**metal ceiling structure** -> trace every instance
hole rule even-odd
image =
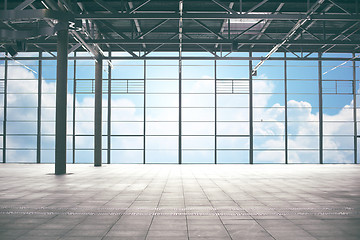
[[[179,51],[180,43],[182,51],[210,52],[216,57],[218,52],[235,52],[240,51],[265,52],[286,51],[296,54],[296,52],[354,52],[360,50],[359,0],[289,0],[285,1],[273,0],[239,0],[235,1],[213,0],[189,0],[181,1],[181,8],[178,0],[136,0],[130,1],[98,0],[27,0],[23,1],[11,0],[3,0],[0,6],[0,45],[4,48],[8,46],[16,46],[19,41],[27,45],[27,51],[56,51],[56,32],[59,28],[61,23],[69,22],[70,32],[69,47],[70,51],[85,49],[95,55],[102,51],[126,51],[133,57],[143,57],[154,51]]]

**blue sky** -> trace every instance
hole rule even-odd
[[[178,163],[179,103],[178,61],[150,60],[146,61],[147,69],[144,74],[143,61],[125,60],[113,61],[112,79],[141,79],[146,75],[146,141],[146,163]],[[184,163],[214,163],[215,129],[215,74],[214,61],[183,61],[182,104],[182,151]],[[318,67],[318,61],[288,61],[288,130],[289,162],[298,163],[318,163],[318,134],[319,130]],[[284,163],[285,106],[283,61],[267,61],[259,70],[253,82],[254,126],[254,163]],[[36,142],[37,75],[16,62],[8,61],[13,65],[9,69],[8,94],[8,148],[8,162],[35,162]],[[352,79],[352,61],[322,76],[327,93],[323,95],[324,131],[324,162],[348,163],[353,161],[353,123],[352,96],[349,91],[349,83]],[[245,93],[237,94],[223,94],[217,93],[217,159],[219,163],[247,163],[249,154],[249,95]],[[143,133],[144,123],[143,94],[113,94],[112,103],[112,163],[142,163],[143,151]],[[42,162],[54,162],[54,133],[56,61],[43,61],[43,70],[42,149]],[[94,98],[93,94],[76,94],[76,134],[81,135],[76,137],[76,162],[93,162],[93,112]],[[242,84],[241,91],[246,92],[248,83],[248,61],[217,61],[216,73],[219,84],[225,85],[234,80],[235,84]],[[94,79],[94,61],[77,61],[77,78],[86,79]],[[73,62],[69,60],[68,125],[68,134],[72,135]],[[103,133],[106,134],[107,109],[107,94],[103,100]],[[323,73],[342,62],[323,62]],[[37,71],[36,61],[22,61],[20,62]],[[72,137],[68,136],[69,161],[72,157],[71,153]],[[0,78],[4,71],[4,63],[0,61]],[[107,78],[107,67],[104,67],[104,78]],[[104,137],[104,148],[106,148],[106,137]]]

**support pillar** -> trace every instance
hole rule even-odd
[[[250,137],[249,142],[250,147],[249,152],[249,163],[252,164],[253,164],[253,84],[252,65],[252,60],[250,60],[249,61],[249,133]],[[249,52],[249,55],[250,59],[252,58],[252,52]]]
[[[42,53],[40,50],[39,54],[38,69],[38,96],[37,119],[37,152],[36,156],[37,160],[37,164],[41,162],[41,110],[42,102],[41,104],[42,88]]]
[[[178,164],[182,164],[182,58],[182,53],[180,49],[179,54],[179,66],[178,70],[179,78],[179,120],[178,118],[179,124],[179,128],[178,147]]]
[[[76,73],[77,65],[76,67],[77,62],[76,57],[76,52],[74,52],[74,60],[73,73],[73,77],[74,81],[73,84],[73,88],[72,111],[72,151],[72,156],[73,160],[72,163],[75,163],[76,153],[75,148],[76,150],[76,123],[75,125],[76,121],[76,85],[77,81],[76,77]]]
[[[146,81],[147,83],[146,76],[146,67],[147,69],[146,63],[146,59],[144,59],[144,70],[143,68],[144,76],[144,83],[143,100],[143,164],[147,163],[146,162]]]
[[[111,107],[112,91],[111,92],[112,85],[111,87],[112,79],[111,81],[112,77],[111,72],[112,71],[111,66],[112,65],[108,64],[108,101],[107,120],[107,164],[110,164],[111,162]],[[110,50],[108,56],[109,54],[110,62],[111,60],[111,52]],[[145,99],[145,96],[144,97]]]
[[[217,164],[217,62],[215,58],[214,63],[214,90],[215,88],[214,97],[214,103],[215,119],[214,117],[215,123],[215,128],[214,135],[215,133],[214,140],[214,145],[215,149],[214,152],[214,156],[215,162],[213,163]]]
[[[288,164],[288,102],[287,83],[287,56],[285,51],[284,53],[284,89],[285,107],[285,145],[285,163]]]
[[[352,87],[353,87],[353,108],[354,132],[354,162],[356,165],[358,161],[357,156],[357,150],[358,152],[357,143],[357,104],[357,98],[356,79],[356,62],[353,60],[352,62],[353,64],[352,69],[353,67],[353,83]],[[353,59],[354,59],[356,58],[355,53],[353,53]]]
[[[102,70],[103,66],[101,57],[96,58],[95,67],[95,119],[95,124],[94,149],[94,166],[101,166],[102,164]]]
[[[323,99],[322,76],[322,60],[321,62],[322,52],[321,54],[319,51],[318,56],[320,60],[318,62],[318,76],[319,100],[319,163],[322,164],[323,164]]]
[[[57,175],[66,174],[66,129],[67,99],[67,63],[68,59],[67,55],[68,37],[68,22],[59,22],[62,26],[60,30],[58,30],[57,35],[57,68],[56,91],[56,119],[55,142],[55,174]]]
[[[3,143],[2,162],[5,163],[6,163],[7,157],[6,153],[7,151],[7,140],[6,142],[7,136],[7,88],[8,70],[8,59],[6,56],[4,66],[4,92],[3,97],[4,95],[3,102],[4,100],[3,117]]]

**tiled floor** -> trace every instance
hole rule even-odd
[[[179,240],[187,239],[194,240],[236,239],[283,240],[360,240],[360,165],[107,165],[96,168],[89,165],[68,165],[68,171],[73,174],[61,176],[52,175],[54,165],[2,164],[0,168],[0,239],[39,240],[45,239],[78,240],[116,239]]]

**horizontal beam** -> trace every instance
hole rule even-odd
[[[275,14],[271,13],[267,14],[241,14],[207,13],[183,13],[182,19],[199,19],[197,20],[206,19],[210,20],[229,19],[238,19],[279,20],[299,20],[304,19],[315,20],[338,21],[360,21],[360,14],[346,15],[348,14],[314,14],[309,17],[305,13],[301,14],[287,14],[283,13],[279,14]],[[114,19],[125,19],[129,20],[138,19],[171,19],[176,20],[180,19],[180,14],[176,13],[137,13],[133,14],[121,13],[117,14],[105,13],[92,13],[88,14],[74,14],[75,19],[101,19],[105,20]]]
[[[36,9],[34,10],[0,10],[0,21],[30,20],[39,19],[52,19],[73,20],[74,17],[77,20],[87,19],[92,20],[98,20],[125,19],[129,20],[140,19],[172,19],[176,20],[180,19],[180,13],[135,13],[131,14],[127,13],[98,13],[72,14],[67,12],[50,10],[48,9]],[[286,13],[277,14],[273,13],[265,14],[244,14],[206,13],[183,13],[182,19],[195,19],[199,20],[204,19],[213,20],[236,19],[281,20],[300,20],[304,19],[315,20],[338,21],[360,21],[360,14],[354,14],[350,15],[346,14],[314,14],[310,17],[303,13],[298,14]]]
[[[70,21],[74,19],[72,14],[67,12],[50,10],[48,9],[37,9],[35,10],[1,10],[0,13],[0,21],[16,21],[23,20],[21,21],[34,20],[53,19],[64,20],[68,20]]]
[[[91,20],[122,19],[126,19],[130,20],[137,19],[180,19],[180,13],[131,13],[133,14],[125,13],[96,13],[72,14],[67,12],[50,10],[51,9],[33,9],[31,10],[0,10],[0,21],[28,20],[49,18],[54,19],[72,20],[74,18],[77,20],[87,19]],[[216,20],[223,19],[236,19],[281,20],[299,20],[304,19],[315,20],[338,21],[360,21],[360,14],[354,14],[350,15],[346,14],[314,14],[310,17],[303,13],[283,13],[277,14],[273,13],[265,14],[242,14],[238,13],[234,14],[218,13],[183,13],[182,19],[211,19]]]
[[[179,39],[166,39],[168,40],[160,39],[105,39],[88,39],[85,43],[92,44],[164,44],[166,45],[179,44]],[[278,43],[278,39],[270,40],[239,40],[235,41],[224,39],[226,40],[218,39],[183,39],[182,42],[184,44],[232,44],[259,45],[273,45]],[[289,44],[293,45],[312,46],[316,46],[331,45],[335,44],[339,46],[347,46],[358,45],[360,44],[360,40],[352,41],[328,41],[306,40],[295,40],[293,41],[288,41],[285,45]],[[28,43],[42,44],[47,45],[55,44],[55,41],[48,40],[42,40],[28,40]],[[0,44],[9,43],[6,41],[0,41]]]
[[[16,31],[12,30],[0,29],[0,39],[3,40],[9,41],[10,40],[23,40],[29,38],[34,38],[42,36],[51,36],[55,34],[56,30],[56,28],[52,27],[45,27],[41,28],[36,28],[32,30],[24,31]]]
[[[112,28],[108,27],[104,24],[101,24],[102,32],[112,33],[113,32],[122,37],[125,38],[117,33],[120,33],[128,39],[130,39],[129,37],[134,30],[130,28],[126,28],[119,29],[114,27]],[[212,34],[207,30],[199,25],[195,29],[195,24],[191,29],[187,29],[183,30],[183,33],[201,35],[206,34],[212,37]],[[156,29],[151,33],[168,34],[173,34],[178,33],[177,29],[174,29],[174,27],[166,26],[162,26],[164,27]],[[288,32],[289,28],[277,28],[275,29],[267,29],[266,33],[271,35],[273,33],[275,38],[275,36],[284,36]],[[262,36],[260,29],[250,29],[248,30],[246,29],[245,34],[250,36],[254,35],[258,35]],[[322,39],[324,33],[323,29],[311,29],[311,33]],[[339,35],[340,31],[335,29],[327,29],[326,34],[329,38],[333,35]],[[243,33],[244,30],[231,30],[230,35],[231,33],[232,38],[239,34]],[[229,31],[224,31],[224,35],[225,37]],[[144,28],[142,32],[146,32],[148,28]],[[97,22],[105,23],[105,21],[98,20]],[[309,40],[315,38],[308,38]],[[259,20],[263,22],[265,21]],[[106,31],[103,30],[106,29]]]
[[[288,58],[280,57],[269,57],[268,61],[274,60],[275,61],[285,60],[292,61],[320,61],[318,60],[327,61],[348,61],[350,58],[345,58],[323,57],[320,58],[316,57],[306,57],[308,58],[302,57],[299,58],[295,57],[286,57]],[[118,56],[108,57],[104,56],[102,60],[124,60],[137,59],[160,60],[178,60],[180,57],[158,56],[150,56],[152,57],[146,56],[133,57],[127,56]],[[222,57],[218,56],[210,57],[184,57],[184,56],[180,59],[185,60],[252,60],[254,61],[264,59],[261,57]],[[14,57],[13,60],[40,60],[38,59],[47,60],[53,60],[57,57],[41,57],[43,58],[35,57]],[[94,58],[89,56],[90,57],[68,57],[68,60],[94,60]],[[7,59],[7,57],[0,57],[0,61]],[[356,58],[351,61],[360,61],[360,58]]]

